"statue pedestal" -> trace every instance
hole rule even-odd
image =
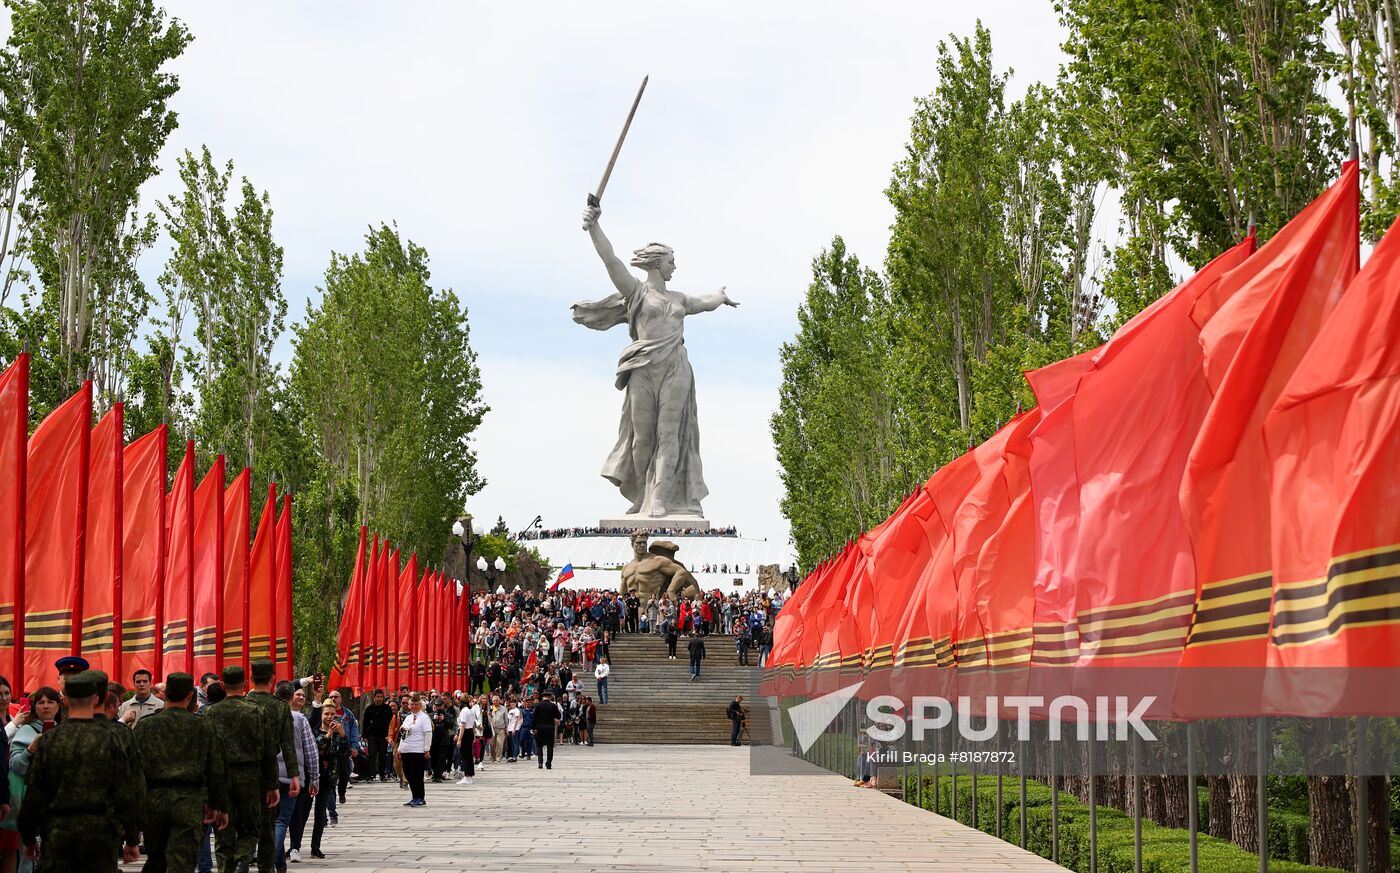
[[[678,532],[686,530],[709,531],[711,522],[701,516],[667,516],[654,518],[644,515],[625,515],[617,517],[600,519],[599,527],[603,529],[646,530],[664,529]]]

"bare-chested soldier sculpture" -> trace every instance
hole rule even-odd
[[[584,213],[584,223],[617,291],[602,300],[576,303],[572,308],[575,322],[602,331],[626,323],[633,342],[622,352],[617,369],[616,387],[625,392],[618,439],[601,472],[631,503],[628,514],[651,518],[702,515],[701,502],[708,494],[701,465],[694,377],[683,341],[684,317],[738,304],[727,297],[724,287],[710,294],[686,295],[666,287],[676,268],[672,248],[655,242],[635,251],[630,264],[647,272],[645,280],[635,277],[618,257],[598,224],[600,208],[591,205]]]

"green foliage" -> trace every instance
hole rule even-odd
[[[784,380],[772,430],[785,488],[783,503],[802,566],[811,566],[884,518],[937,468],[1035,402],[1021,374],[1093,345],[1100,298],[1088,267],[1105,157],[1085,133],[1085,122],[1075,103],[1048,88],[1033,86],[1022,99],[1005,105],[1006,76],[993,65],[990,33],[979,25],[973,37],[939,43],[939,87],[916,103],[908,146],[886,192],[896,214],[883,275],[862,266],[839,237],[813,261],[812,281],[798,314],[799,334],[781,349]]]
[[[294,327],[296,339],[290,386],[302,405],[304,428],[315,455],[324,461],[335,480],[353,482],[361,522],[388,534],[404,552],[416,550],[426,560],[438,558],[445,533],[464,509],[466,498],[483,486],[468,439],[486,413],[475,354],[470,345],[467,312],[449,291],[430,287],[427,251],[401,238],[395,228],[383,225],[368,231],[364,253],[332,255],[320,301],[309,303],[305,322]]]
[[[1097,812],[1098,870],[1104,873],[1131,873],[1134,869],[1134,822],[1132,816],[1118,809],[1100,806]],[[1331,869],[1306,864],[1307,818],[1285,813],[1270,813],[1270,869],[1290,873],[1328,873]],[[1071,870],[1086,873],[1090,868],[1089,807],[1063,790],[1058,799],[1059,864]],[[977,777],[977,828],[995,835],[1000,811],[1003,840],[1019,843],[1020,797],[1018,779],[1005,780],[1000,810],[996,802],[996,780],[994,776]],[[1143,821],[1143,870],[1147,873],[1186,873],[1189,869],[1189,843],[1187,830],[1163,827],[1148,821]],[[1027,849],[1046,858],[1051,858],[1055,818],[1051,814],[1051,790],[1042,783],[1031,781],[1026,785]],[[1198,834],[1199,869],[1227,873],[1252,873],[1258,869],[1258,857],[1224,840]],[[936,793],[939,813],[952,816],[953,780],[950,775],[934,780],[926,776],[914,791],[923,808],[933,810]],[[964,773],[957,783],[957,821],[972,825],[972,778]],[[1297,839],[1297,820],[1301,818],[1303,862],[1288,859],[1298,857],[1289,842]],[[1275,843],[1274,833],[1284,834]]]
[[[76,388],[84,372],[92,372],[100,409],[122,394],[150,297],[136,273],[136,258],[155,240],[155,220],[137,211],[139,187],[157,172],[156,158],[177,121],[167,105],[179,84],[163,67],[182,53],[190,38],[179,21],[169,21],[151,0],[90,0],[81,4],[55,0],[8,0],[13,28],[3,66],[5,145],[1,148],[12,216],[17,215],[24,226],[7,258],[26,258],[39,285],[26,295],[25,307],[37,316],[11,323],[20,337],[38,346],[56,346],[57,356],[35,362],[58,371],[36,380],[41,391],[38,408],[48,407]]]

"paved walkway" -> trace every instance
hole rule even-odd
[[[326,829],[324,862],[312,860],[306,843],[304,862],[289,866],[296,873],[400,873],[592,871],[791,871],[856,869],[957,871],[961,873],[1006,873],[1010,871],[1064,871],[1059,867],[1007,843],[834,776],[750,776],[748,750],[721,746],[599,746],[592,748],[561,747],[551,772],[527,763],[488,765],[472,786],[428,785],[426,808],[408,809],[400,805],[408,796],[393,783],[352,787],[338,827]]]

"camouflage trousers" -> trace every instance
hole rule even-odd
[[[240,861],[245,862],[252,866],[258,849],[263,819],[265,793],[256,774],[245,774],[235,771],[229,785],[229,824],[225,829],[216,831],[216,844],[217,866],[219,873],[231,873]]]
[[[118,854],[121,848],[121,831],[117,822],[110,817],[95,815],[67,815],[53,817],[41,833],[40,856],[36,869],[37,873],[106,873],[117,870]]]
[[[143,833],[146,850],[146,859],[142,873],[185,873],[195,868],[199,851],[199,844],[204,835],[204,800],[207,792],[201,788],[149,787],[147,794],[146,818]]]

